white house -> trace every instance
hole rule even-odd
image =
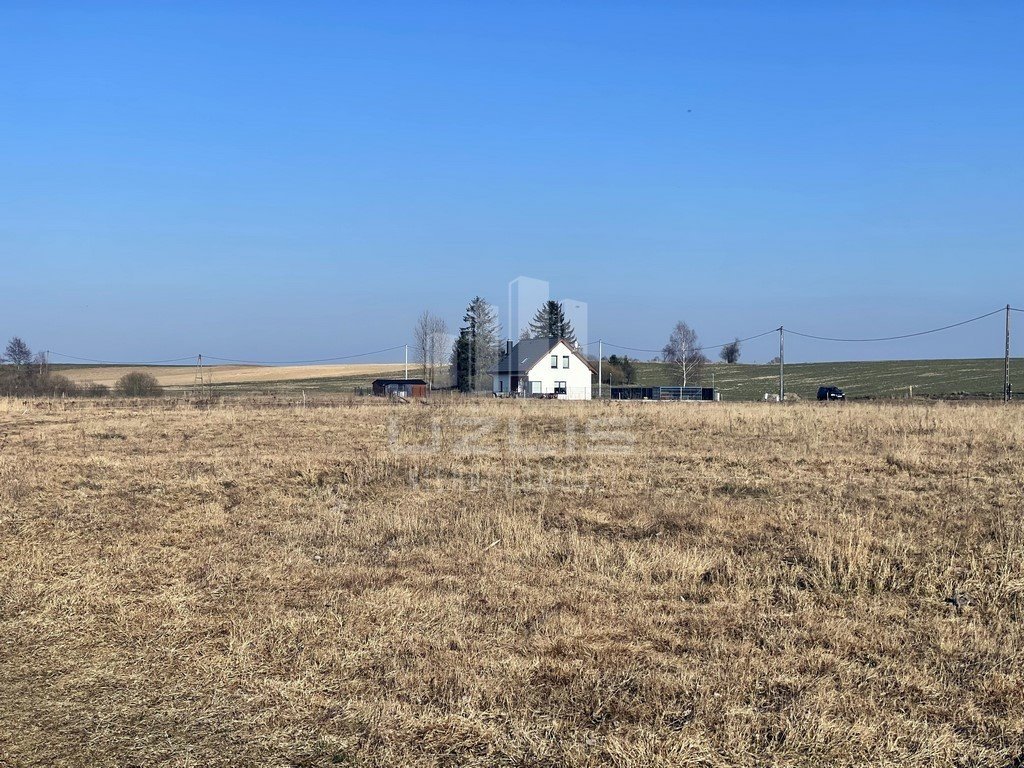
[[[563,339],[534,338],[522,340],[510,347],[494,369],[488,372],[493,375],[493,392],[499,396],[549,395],[562,399],[577,400],[592,399],[592,375],[595,371],[582,353]]]

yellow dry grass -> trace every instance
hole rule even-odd
[[[379,374],[385,376],[404,371],[404,363],[375,363],[369,364],[306,365],[298,366],[261,366],[229,365],[207,366],[205,372],[216,383],[253,383],[300,380],[335,377],[371,376]],[[110,366],[70,366],[59,371],[77,383],[95,383],[113,386],[120,377],[131,371],[142,370],[154,375],[162,386],[191,386],[195,380],[195,366],[146,366],[132,367]]]
[[[494,401],[403,406],[349,399],[321,409],[272,408],[227,401],[206,411],[178,404],[6,402],[0,415],[0,764],[91,766],[672,766],[798,765],[1005,766],[1024,753],[1024,527],[1024,409],[977,405],[665,405]]]

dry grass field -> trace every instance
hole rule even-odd
[[[404,363],[372,363],[366,364],[305,365],[285,366],[229,365],[206,366],[206,372],[215,384],[255,384],[328,378],[340,378],[388,376],[401,375],[404,370]],[[191,387],[195,380],[195,366],[95,366],[67,365],[58,367],[59,371],[77,383],[95,383],[113,386],[120,377],[131,371],[142,370],[154,375],[161,385],[169,387]],[[410,376],[419,375],[412,364]]]
[[[0,401],[0,764],[12,766],[814,766],[1012,766],[1024,755],[1024,408],[980,404],[710,405],[496,401],[400,406],[352,399],[306,410],[228,400],[203,411],[178,403]]]

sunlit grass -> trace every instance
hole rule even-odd
[[[0,406],[0,760],[13,765],[360,765],[364,766],[1007,765],[1024,750],[1021,678],[1024,605],[1024,410],[996,405],[766,405],[439,401],[429,406],[350,400],[328,408],[271,407],[228,401],[204,411],[166,402],[150,405],[5,400]],[[946,601],[954,595],[971,596],[963,608]]]

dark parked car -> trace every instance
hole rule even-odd
[[[817,398],[819,401],[832,400],[845,400],[845,395],[842,389],[835,386],[821,386],[817,392]]]

